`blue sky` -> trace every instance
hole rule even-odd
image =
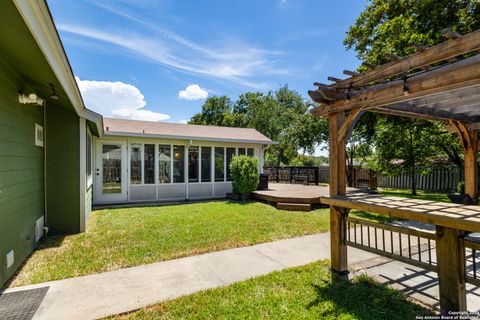
[[[234,100],[242,92],[274,90],[285,83],[308,99],[307,90],[312,89],[314,80],[327,83],[327,76],[342,77],[342,70],[356,68],[359,64],[353,51],[346,51],[342,43],[346,31],[366,5],[365,0],[310,1],[294,0],[235,0],[187,1],[173,0],[155,1],[151,0],[81,1],[49,0],[49,5],[87,106],[103,115],[156,121],[181,122],[187,120],[195,113],[200,111],[205,98],[214,95],[228,95]]]

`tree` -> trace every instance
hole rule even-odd
[[[480,29],[480,1],[474,0],[373,0],[359,16],[354,25],[349,28],[344,43],[348,49],[353,48],[360,60],[375,64],[382,64],[386,62],[385,53],[391,53],[403,56],[415,52],[411,46],[414,42],[430,46],[445,41],[442,31],[448,28],[452,30],[463,34]]]
[[[189,123],[194,124],[204,124],[220,126],[227,126],[231,125],[232,119],[232,103],[229,97],[223,96],[218,97],[214,96],[207,99],[203,105],[201,113],[198,113],[193,116],[189,122]]]
[[[309,112],[312,107],[311,103],[303,99],[301,95],[284,85],[274,92],[270,91],[266,93],[258,92],[249,92],[241,94],[233,104],[227,97],[212,97],[206,100],[200,113],[195,114],[189,123],[194,124],[229,126],[254,128],[279,144],[270,146],[267,150],[266,163],[273,165],[288,164],[297,156],[299,148],[313,153],[315,145],[326,140],[327,125],[324,119],[313,117]]]
[[[388,62],[385,57],[385,53],[392,53],[400,56],[404,56],[415,52],[411,45],[415,43],[431,46],[445,41],[442,31],[448,28],[462,34],[471,32],[480,28],[480,0],[372,0],[348,30],[344,43],[347,49],[354,49],[360,60],[376,65]],[[407,163],[413,161],[413,170],[418,169],[417,160],[422,159],[423,151],[433,152],[433,156],[439,157],[446,156],[459,167],[463,165],[458,138],[448,133],[443,123],[438,123],[425,126],[426,121],[402,119],[400,125],[408,124],[413,139],[419,139],[411,142],[409,146],[420,146],[426,141],[430,141],[431,145],[425,150],[420,149],[414,153],[415,157],[411,159],[411,150],[403,145],[399,148],[381,146],[381,136],[373,133],[371,129],[383,131],[382,135],[387,136],[386,129],[391,129],[391,138],[397,141],[408,136],[410,132],[404,132],[404,128],[392,128],[399,122],[392,117],[381,115],[370,117],[364,114],[355,129],[360,130],[368,137],[372,138],[377,152],[377,159],[381,150],[386,157],[391,150],[398,159],[404,159]],[[404,133],[399,137],[394,134],[396,130]],[[388,140],[382,142],[390,144]],[[400,155],[400,151],[406,152]],[[361,66],[358,70],[363,71]],[[416,190],[413,185],[412,191]]]
[[[417,173],[428,173],[431,167],[431,158],[437,154],[435,147],[435,137],[424,133],[431,130],[434,125],[431,121],[418,121],[413,119],[401,117],[392,117],[391,116],[380,119],[377,126],[376,137],[377,142],[374,161],[375,168],[378,172],[389,175],[396,175],[406,171],[410,173],[412,194],[416,195],[416,183],[415,179]]]

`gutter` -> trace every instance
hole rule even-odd
[[[168,135],[164,134],[151,134],[137,133],[114,131],[108,131],[104,132],[104,136],[127,137],[143,137],[148,138],[167,139],[182,140],[203,141],[224,142],[243,143],[260,144],[264,145],[279,144],[279,142],[277,141],[254,140],[242,139],[217,138],[190,136]]]

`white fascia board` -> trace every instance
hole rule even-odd
[[[93,122],[97,125],[100,136],[103,134],[103,120],[101,116],[89,110],[85,107],[70,65],[50,14],[47,4],[43,0],[37,1],[13,0],[13,1],[50,66],[55,75],[59,81],[78,115]]]
[[[241,139],[216,138],[193,136],[166,135],[152,134],[135,133],[114,131],[114,132],[109,131],[105,131],[104,134],[106,136],[129,137],[140,137],[151,138],[164,139],[185,140],[204,141],[221,142],[244,143],[259,144],[268,145],[272,144],[274,145],[279,143],[276,141],[255,140]]]

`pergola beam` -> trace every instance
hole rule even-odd
[[[406,73],[412,70],[422,68],[473,51],[480,50],[480,30],[478,30],[461,36],[453,40],[450,40],[434,46],[426,48],[413,54],[395,61],[382,65],[378,66],[374,69],[365,72],[357,76],[351,77],[340,82],[335,86],[342,87],[361,87],[377,81],[397,75]]]
[[[397,111],[406,113],[414,115],[419,114],[428,116],[432,120],[453,120],[467,122],[475,122],[480,121],[480,117],[471,117],[461,114],[452,113],[447,111],[441,110],[437,110],[426,107],[419,107],[404,103],[405,104],[399,104],[395,105],[385,106],[379,109],[390,110],[394,112]]]
[[[404,87],[405,84],[403,80],[395,80],[390,82],[369,87],[363,90],[351,93],[347,102],[345,92],[340,98],[338,94],[329,98],[337,100],[327,104],[313,113],[324,115],[331,112],[348,111],[364,105],[372,107],[378,107],[398,103],[429,96],[458,89],[472,87],[480,85],[480,78],[477,71],[480,70],[480,54],[454,63],[432,70],[415,75],[408,79],[407,83],[409,90],[409,94],[405,96]],[[308,92],[313,99],[319,90]],[[329,87],[330,91],[334,88]]]

